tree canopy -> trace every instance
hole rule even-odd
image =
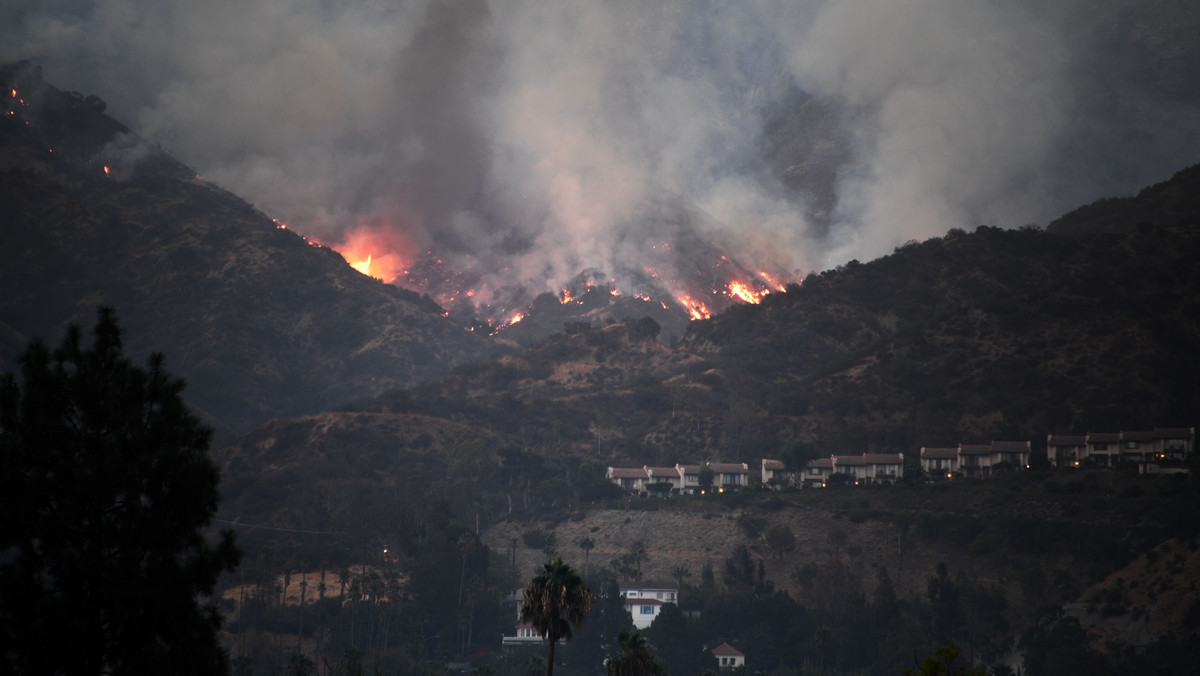
[[[532,579],[524,588],[520,620],[532,623],[534,630],[547,639],[549,645],[548,676],[553,674],[555,647],[558,640],[572,640],[572,626],[580,626],[586,617],[594,599],[594,593],[576,572],[559,557],[543,565],[543,571]]]
[[[211,593],[221,571],[234,569],[241,555],[227,531],[212,545],[203,534],[218,506],[218,472],[208,454],[211,431],[189,412],[180,396],[184,383],[165,372],[161,354],[152,355],[146,369],[135,366],[122,354],[121,332],[112,309],[101,308],[91,349],[81,347],[81,330],[72,325],[60,348],[52,352],[39,342],[31,342],[21,358],[21,380],[7,373],[0,383],[0,653],[14,673],[141,673],[212,674],[227,671],[227,657],[215,638],[221,622],[215,606],[199,599]]]

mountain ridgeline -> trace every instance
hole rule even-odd
[[[44,82],[35,66],[25,63],[0,67],[6,109],[0,124],[0,333],[5,371],[27,339],[59,335],[67,322],[86,325],[101,303],[118,308],[132,354],[164,351],[173,371],[187,378],[189,402],[222,432],[243,432],[272,418],[316,412],[358,396],[448,374],[452,365],[484,356],[494,348],[441,315],[443,310],[430,300],[359,274],[331,249],[315,247],[235,196],[211,183],[104,114],[103,100],[62,91]]]

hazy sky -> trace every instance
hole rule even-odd
[[[0,57],[34,59],[52,83],[105,98],[109,113],[217,182],[301,231],[334,241],[358,227],[386,231],[397,248],[429,247],[495,261],[494,274],[548,290],[588,266],[613,269],[634,259],[661,232],[647,223],[665,194],[680,198],[712,217],[691,221],[717,241],[778,256],[789,269],[805,271],[888,253],[899,244],[985,223],[1010,227],[1041,222],[1097,197],[1128,193],[1200,160],[1200,3],[1162,1],[764,0],[723,1],[445,0],[402,2],[375,0],[7,0],[0,9]],[[766,151],[817,147],[837,143],[839,164],[826,168],[838,196],[829,221],[815,222],[805,196],[783,188],[789,167]],[[769,121],[804,119],[789,135],[770,135]],[[813,99],[826,111],[818,124],[801,117]]]

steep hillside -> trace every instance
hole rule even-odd
[[[89,327],[99,304],[113,305],[127,332],[129,354],[144,355],[152,349],[166,353],[170,370],[188,380],[187,400],[222,430],[243,431],[272,418],[321,411],[353,398],[446,375],[454,364],[484,356],[492,347],[443,317],[441,309],[426,299],[358,274],[334,251],[313,246],[230,193],[205,181],[163,152],[104,115],[102,100],[60,91],[41,81],[33,67],[20,63],[0,69],[6,108],[0,124],[0,225],[0,342],[4,360],[13,359],[28,338],[56,339],[68,321]]]
[[[1146,226],[1122,233],[1068,237],[1035,230],[959,232],[902,248],[889,257],[811,276],[801,286],[767,297],[761,305],[735,307],[710,321],[693,323],[686,337],[674,348],[655,340],[660,327],[649,318],[595,327],[575,326],[531,349],[458,368],[450,378],[347,405],[329,417],[404,419],[409,433],[453,424],[461,436],[432,455],[438,471],[452,475],[462,443],[483,445],[483,477],[521,461],[520,480],[480,483],[478,494],[450,498],[465,510],[481,504],[485,523],[519,507],[575,503],[592,491],[578,466],[665,465],[778,457],[794,468],[813,456],[870,451],[915,452],[919,447],[1006,439],[1031,440],[1035,449],[1044,448],[1045,434],[1194,425],[1200,397],[1192,385],[1200,376],[1195,350],[1200,343],[1200,229],[1192,225]],[[255,467],[240,461],[247,439],[218,450],[227,464],[233,502],[242,500],[240,476]],[[357,444],[363,457],[395,456],[385,433],[361,437]],[[279,444],[276,452],[301,465],[312,453],[311,444]],[[307,435],[307,421],[279,421],[273,429],[283,439]],[[360,493],[382,490],[369,475],[353,484]],[[286,483],[277,490],[300,496],[302,485]],[[312,528],[340,528],[335,518]]]

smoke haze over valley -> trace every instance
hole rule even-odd
[[[1200,26],[1200,10],[1190,3],[963,3],[944,0],[863,0],[719,2],[375,2],[331,3],[314,0],[57,2],[15,1],[0,9],[0,57],[32,59],[59,85],[103,97],[114,117],[291,227],[346,251],[360,243],[397,272],[425,251],[463,271],[477,301],[510,303],[560,289],[584,269],[598,269],[635,294],[647,270],[686,266],[654,249],[692,238],[749,271],[794,278],[857,258],[872,259],[911,239],[925,239],[955,227],[1041,223],[1078,204],[1160,180],[1200,156],[1200,47],[1187,38]]]

